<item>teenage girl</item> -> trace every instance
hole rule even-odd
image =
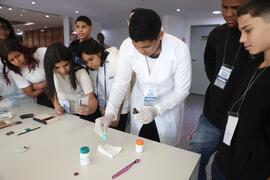
[[[112,84],[116,73],[118,58],[118,50],[114,47],[109,48],[105,50],[100,46],[98,42],[92,39],[84,40],[80,45],[81,57],[84,63],[90,70],[90,76],[92,80],[94,89],[99,103],[100,110],[103,114],[107,104]],[[128,117],[129,107],[129,100],[130,94],[128,93],[122,104],[122,108],[119,112],[118,118],[113,125],[117,130],[125,131],[126,126]]]
[[[46,48],[28,48],[20,43],[15,39],[5,39],[0,45],[0,52],[1,60],[4,66],[3,71],[4,78],[7,83],[10,83],[10,78],[6,75],[9,74],[15,82],[18,88],[22,89],[23,92],[29,96],[37,99],[37,103],[44,106],[53,107],[51,102],[45,93],[45,90],[47,85],[43,65],[44,57],[45,51],[46,53]]]
[[[91,80],[86,70],[83,68],[73,63],[71,52],[64,45],[60,43],[55,43],[48,47],[45,56],[44,66],[46,77],[48,83],[47,90],[49,96],[52,100],[55,109],[58,114],[62,114],[65,111],[72,114],[78,115],[82,118],[93,122],[96,118],[101,116],[98,108],[98,104],[97,100],[93,91]]]

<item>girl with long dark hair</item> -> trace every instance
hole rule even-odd
[[[14,93],[19,93],[19,90],[17,89],[16,84],[12,81],[11,80],[10,84],[6,84],[4,79],[3,68],[5,68],[1,61],[0,62],[0,95],[4,97],[10,95]],[[6,39],[16,39],[16,38],[13,27],[12,26],[9,21],[1,17],[0,18],[0,45]]]
[[[34,98],[37,98],[37,103],[45,106],[52,107],[52,105],[45,93],[45,89],[47,84],[46,82],[44,70],[43,65],[44,55],[47,48],[29,48],[25,46],[20,43],[15,39],[5,39],[0,45],[0,52],[1,60],[3,64],[3,72],[4,78],[7,84],[10,84],[10,80],[7,74],[9,73],[12,78],[15,82],[18,88],[22,89],[25,94]]]

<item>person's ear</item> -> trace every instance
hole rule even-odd
[[[159,40],[163,40],[162,39],[164,35],[164,31],[160,31],[159,34]]]

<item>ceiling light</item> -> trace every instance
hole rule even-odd
[[[76,14],[80,13],[78,12],[80,11],[75,11]]]
[[[182,10],[178,9],[175,11],[179,12]]]
[[[2,9],[1,5],[0,8],[1,9]]]
[[[28,26],[36,24],[32,22],[27,22],[23,24],[25,25],[23,26]]]
[[[21,18],[23,15],[24,14],[20,14]]]
[[[19,32],[22,30],[18,29],[16,30]]]
[[[221,14],[221,11],[213,11],[212,14]]]
[[[11,7],[7,9],[10,11],[13,9]]]
[[[34,5],[36,5],[36,2],[32,1],[31,3]]]
[[[39,31],[44,32],[44,30],[42,29]]]
[[[46,19],[47,18],[51,17],[49,15],[45,15]]]
[[[17,32],[16,35],[23,35],[23,31],[19,32]]]
[[[45,30],[47,27],[48,26],[44,26]]]

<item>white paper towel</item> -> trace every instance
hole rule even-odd
[[[103,145],[99,145],[97,149],[98,153],[99,151],[100,153],[105,155],[110,158],[114,158],[114,156],[115,156],[121,152],[122,148],[122,147],[117,146],[113,146],[109,144],[105,144]]]

